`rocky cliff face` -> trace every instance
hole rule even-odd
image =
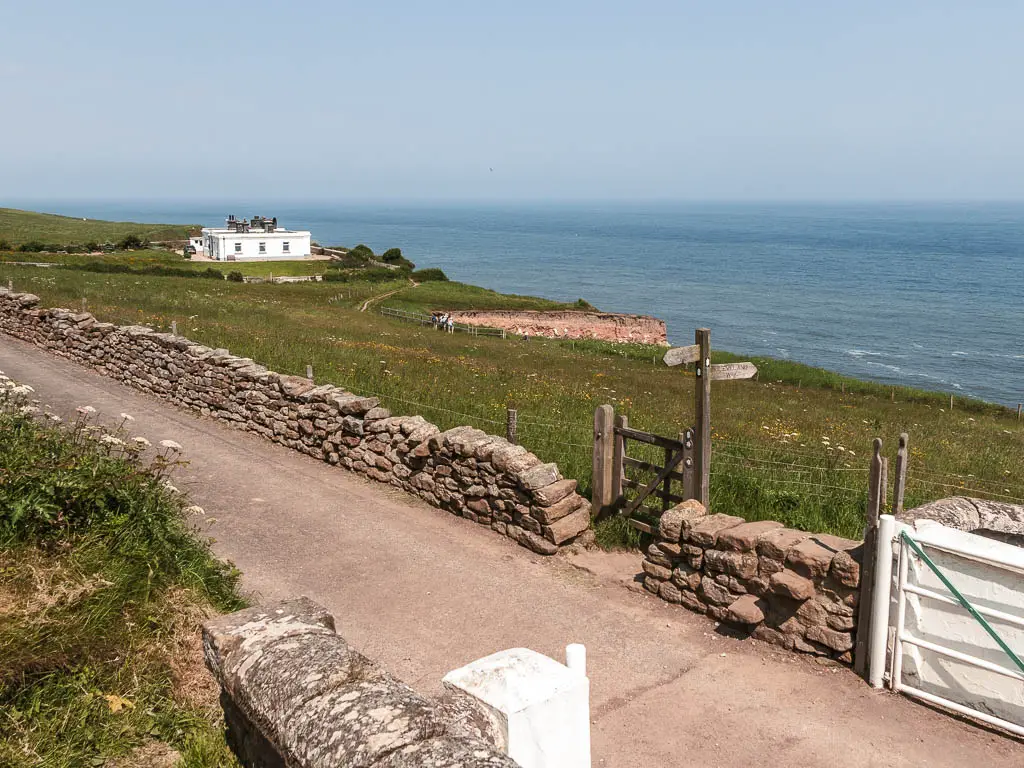
[[[665,321],[649,316],[577,311],[557,311],[551,312],[533,311],[452,311],[453,322],[470,325],[503,329],[510,333],[521,335],[526,334],[548,338],[581,339],[593,339],[616,342],[668,345]]]

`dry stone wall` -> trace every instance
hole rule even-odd
[[[645,588],[668,602],[680,604],[760,639],[791,650],[829,656],[849,663],[854,645],[863,542],[789,529],[774,521],[746,522],[742,518],[721,514],[708,514],[702,504],[689,500],[662,514],[656,542],[645,553],[643,564]]]
[[[518,764],[495,748],[492,731],[474,724],[471,711],[451,711],[443,701],[428,700],[351,647],[335,632],[334,619],[325,609],[305,597],[237,612],[206,622],[203,628],[204,655],[208,667],[220,685],[228,741],[242,765],[251,768],[326,768],[333,765],[360,768],[514,768]]]
[[[523,447],[469,426],[442,431],[421,416],[394,416],[373,397],[364,397],[331,385],[317,385],[304,378],[276,373],[249,359],[141,326],[123,326],[97,321],[91,314],[41,307],[37,296],[0,289],[0,331],[87,365],[130,386],[319,459],[415,494],[429,503],[492,529],[543,555],[551,555],[590,527],[589,503],[576,492],[576,480],[563,479],[555,463],[545,463]]]

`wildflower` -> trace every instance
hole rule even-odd
[[[131,438],[131,442],[141,448],[149,448],[151,445],[150,441],[144,437],[140,436],[136,436]]]
[[[34,392],[34,389],[28,385],[24,384],[14,386],[11,390],[12,393],[18,395],[23,395],[28,394]]]
[[[164,486],[167,491],[173,494],[180,494],[180,490],[175,486],[169,482],[164,482]]]
[[[47,415],[47,419],[48,418],[55,423],[60,423],[63,421],[61,417],[56,414],[51,413]]]
[[[205,515],[205,511],[202,507],[195,505],[187,507],[184,511],[185,513],[191,515]]]
[[[135,420],[134,417],[126,413],[122,413],[121,412],[120,417],[124,422],[131,422]]]
[[[182,449],[181,445],[176,442],[172,440],[162,440],[159,445],[171,451],[179,452],[183,450]]]
[[[83,416],[87,416],[97,413],[96,409],[90,405],[87,405],[76,408],[76,412]]]
[[[24,415],[33,415],[37,414],[41,411],[38,407],[30,405],[20,407],[20,413]]]
[[[109,446],[120,447],[126,446],[125,445],[124,441],[113,435],[105,434],[99,438],[99,442]]]

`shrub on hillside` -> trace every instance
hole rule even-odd
[[[448,281],[449,279],[442,269],[438,268],[427,268],[425,269],[417,270],[410,273],[410,278],[417,282]]]
[[[147,243],[143,238],[135,234],[129,234],[117,243],[119,249],[128,250],[140,249],[146,247]]]
[[[380,256],[381,260],[386,263],[396,263],[402,261],[403,257],[401,249],[396,247],[388,249]]]
[[[31,253],[38,253],[47,250],[47,246],[43,242],[33,240],[21,244],[18,249],[20,252]]]
[[[359,244],[349,250],[349,253],[360,254],[365,256],[371,259],[375,258],[374,253],[370,247],[363,244]]]
[[[69,264],[59,265],[64,269],[100,273],[162,276],[169,277],[224,279],[224,274],[218,270],[211,268],[200,270],[159,265],[151,265],[139,267],[133,267],[127,263],[92,261],[81,264]]]
[[[327,282],[360,282],[377,283],[393,281],[404,276],[397,271],[382,267],[375,268],[346,270],[332,270],[325,273],[322,279]]]
[[[8,241],[0,238],[0,251],[9,251],[13,250],[12,244]]]
[[[242,273],[236,270],[228,272],[226,280],[240,283],[244,282],[244,277]]]

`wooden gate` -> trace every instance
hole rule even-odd
[[[625,415],[617,415],[611,430],[612,444],[611,479],[610,494],[614,510],[627,517],[630,525],[647,533],[653,533],[661,514],[676,504],[695,497],[694,430],[689,428],[675,439],[631,428]],[[630,441],[661,450],[664,454],[660,462],[644,460],[628,454]]]

